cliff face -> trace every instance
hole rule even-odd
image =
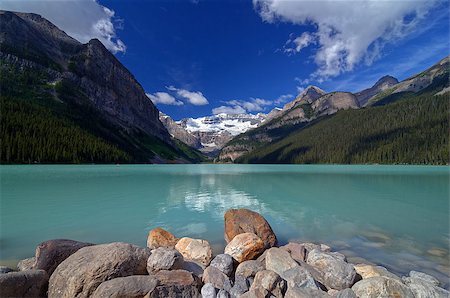
[[[169,116],[161,112],[159,112],[159,118],[170,134],[175,138],[192,147],[197,149],[202,147],[201,143],[198,137],[190,133],[178,124]]]
[[[356,93],[355,94],[360,105],[363,106],[373,97],[382,92],[397,84],[398,84],[399,81],[395,78],[391,76],[387,75],[379,79],[372,87],[368,88]]]
[[[101,42],[95,39],[86,44],[82,44],[72,38],[45,19],[36,14],[20,13],[1,11],[0,16],[1,31],[0,36],[1,51],[4,64],[25,66],[38,67],[52,74],[50,83],[55,84],[59,82],[67,83],[82,95],[73,97],[80,105],[88,104],[102,114],[111,124],[119,126],[129,132],[141,132],[158,138],[171,144],[170,136],[159,119],[159,111],[147,97],[142,87],[128,70],[105,48]]]

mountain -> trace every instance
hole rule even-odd
[[[397,83],[395,78],[384,76],[372,87],[354,94],[347,92],[334,92],[323,94],[309,101],[296,99],[285,106],[290,108],[273,111],[271,118],[267,118],[260,126],[234,138],[223,147],[217,160],[223,162],[269,163],[273,162],[290,163],[335,163],[373,162],[378,163],[400,162],[411,163],[448,163],[448,137],[443,135],[442,127],[448,127],[448,120],[441,109],[446,108],[446,103],[450,89],[449,74],[449,56],[417,75]],[[401,109],[413,116],[400,118],[396,114],[400,115]],[[415,152],[416,156],[403,154],[405,151]],[[367,100],[364,108],[358,99]],[[436,148],[430,149],[428,144],[436,144]],[[386,155],[374,157],[381,152]],[[333,150],[340,153],[333,156]],[[425,157],[427,151],[434,151]],[[366,148],[364,152],[360,151],[362,147]],[[343,142],[334,138],[348,141]],[[434,138],[428,134],[435,134]],[[383,109],[377,108],[383,105]],[[321,158],[318,152],[323,154]],[[348,146],[357,147],[353,149]]]
[[[147,97],[142,87],[133,76],[98,40],[94,39],[85,44],[80,43],[37,14],[0,11],[0,57],[1,63],[0,90],[2,105],[2,142],[1,163],[56,162],[169,162],[191,162],[201,159],[199,154],[173,140],[169,133],[159,119],[159,111]],[[10,123],[19,117],[20,123]]]
[[[359,92],[355,93],[355,95],[360,105],[363,106],[372,98],[382,92],[399,83],[399,81],[395,78],[391,76],[387,75],[381,78],[371,87],[363,90]]]
[[[177,123],[169,116],[161,112],[159,112],[159,118],[170,134],[173,137],[177,139],[191,147],[194,148],[198,149],[202,147],[201,143],[198,137],[194,135],[189,132],[183,127]]]

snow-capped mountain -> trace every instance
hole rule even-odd
[[[185,118],[177,122],[167,118],[168,116],[161,113],[160,118],[164,117],[160,120],[168,127],[169,132],[175,137],[180,136],[194,136],[199,142],[195,142],[190,137],[188,146],[197,143],[201,145],[195,147],[204,153],[213,154],[219,150],[229,141],[235,136],[245,132],[250,129],[255,128],[266,118],[265,114],[259,113],[255,115],[251,114],[227,114],[223,113],[215,115],[196,118]],[[181,133],[180,129],[185,131],[185,133]],[[186,142],[183,137],[182,141]],[[177,127],[173,127],[175,123]]]

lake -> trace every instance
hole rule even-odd
[[[384,266],[400,275],[413,269],[435,275],[448,289],[449,265],[449,167],[419,166],[341,165],[30,165],[0,166],[1,180],[0,265],[11,265],[21,259],[34,255],[34,248],[45,239],[63,238],[98,243],[122,241],[145,246],[148,230],[160,226],[180,236],[208,239],[216,253],[223,251],[223,213],[230,208],[245,207],[259,212],[268,220],[278,237],[280,243],[295,240],[325,243],[346,255],[350,261],[358,262],[362,259]]]

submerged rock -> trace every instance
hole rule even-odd
[[[243,233],[234,237],[233,240],[228,243],[225,249],[225,253],[233,257],[236,261],[240,263],[249,260],[251,260],[259,256],[264,250],[264,244],[262,240],[255,234],[251,233]]]
[[[54,239],[43,242],[37,246],[35,254],[35,260],[34,269],[41,269],[46,271],[50,275],[52,274],[58,265],[68,257],[81,248],[84,247],[93,245],[94,244],[64,239]]]
[[[316,276],[316,279],[330,289],[341,290],[352,286],[356,277],[356,272],[353,266],[345,262],[345,258],[342,254],[319,251],[318,249],[314,249],[308,253],[307,262],[310,265],[319,272],[319,276]]]
[[[25,270],[17,272],[12,272],[5,274],[0,274],[0,297],[46,297],[46,293],[47,289],[49,276],[44,270]]]
[[[176,250],[171,248],[161,247],[153,250],[147,261],[147,270],[150,274],[157,271],[162,270],[181,269],[184,264],[183,256]]]
[[[200,239],[195,239],[187,237],[183,237],[176,243],[175,248],[177,250],[182,254],[185,259],[194,261],[202,264],[206,266],[211,262],[212,256],[212,250],[210,245],[208,241]]]
[[[161,247],[174,248],[178,240],[174,235],[167,231],[159,227],[150,231],[148,235],[147,242],[147,247],[151,249],[155,249]]]
[[[410,298],[414,298],[412,291],[405,285],[401,282],[396,279],[394,279],[382,276],[377,276],[361,280],[353,285],[352,289],[356,295],[360,298],[382,298],[395,297]]]
[[[153,291],[158,284],[158,280],[154,276],[144,275],[132,275],[134,276],[121,277],[106,281],[100,284],[95,291],[91,297],[92,298],[117,298],[121,297],[134,298],[140,298],[144,296],[148,293]]]
[[[247,209],[231,209],[226,212],[224,216],[225,226],[225,239],[228,244],[235,236],[244,233],[252,233],[257,235],[264,242],[264,246],[266,249],[275,246],[277,242],[277,239],[272,229],[269,224],[265,219],[265,218],[258,213]]]
[[[118,242],[114,243],[83,247],[63,261],[56,269],[50,278],[48,294],[49,298],[56,297],[89,297],[102,282],[115,278],[136,275],[147,274],[146,265],[150,252],[147,248],[143,248],[130,244]]]

